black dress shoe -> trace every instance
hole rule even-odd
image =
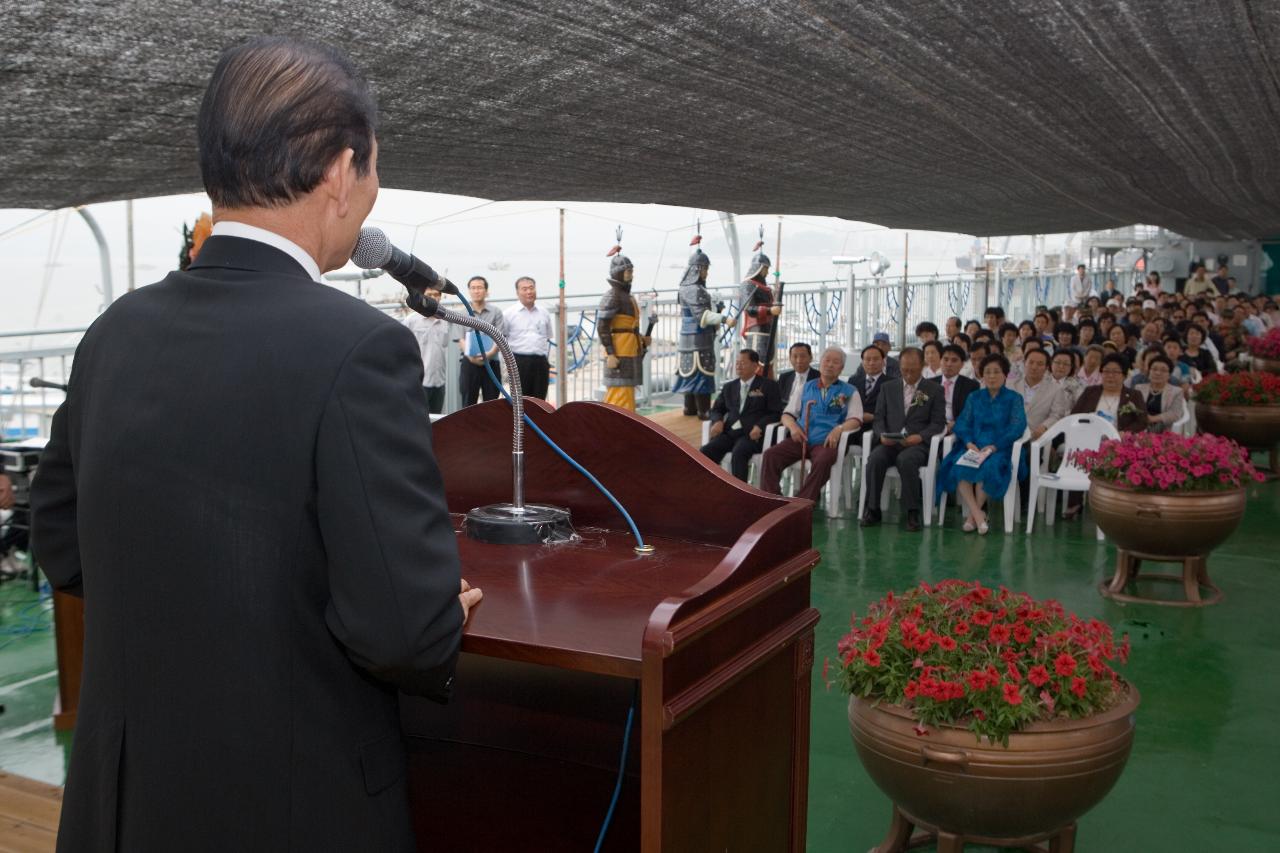
[[[867,509],[860,523],[861,527],[865,528],[869,527],[878,526],[881,522],[881,512],[877,509]]]
[[[918,532],[922,530],[922,526],[920,518],[920,513],[917,511],[908,511],[906,517],[906,530],[909,532]]]

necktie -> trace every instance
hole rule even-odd
[[[868,376],[866,379],[866,396],[870,397],[874,389],[878,377]]]
[[[745,403],[749,392],[749,383],[745,382],[740,382],[740,396],[739,413],[741,413],[745,407]]]

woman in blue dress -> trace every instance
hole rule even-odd
[[[1023,398],[1005,385],[1011,365],[1002,354],[992,354],[981,360],[980,371],[984,388],[969,394],[954,426],[956,445],[942,462],[937,481],[937,494],[957,490],[968,514],[963,529],[967,532],[976,530],[985,535],[989,528],[986,515],[981,508],[988,494],[1002,499],[1009,485],[1011,474],[1012,445],[1025,433],[1026,421]],[[978,468],[956,464],[968,450],[978,452],[987,449],[992,450]]]

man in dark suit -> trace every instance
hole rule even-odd
[[[66,402],[57,412],[32,490],[34,552],[53,585],[86,600],[84,675],[58,835],[59,851],[414,850],[396,688],[441,699],[448,696],[467,611],[480,597],[460,579],[457,546],[432,448],[422,366],[412,332],[387,315],[320,282],[320,273],[344,265],[377,195],[375,107],[366,85],[344,56],[328,47],[263,37],[223,53],[200,108],[197,134],[203,180],[213,204],[214,230],[189,269],[119,298],[89,329],[77,351]]]
[[[737,379],[724,384],[710,411],[710,441],[699,450],[712,461],[719,464],[726,452],[731,452],[731,469],[734,476],[747,482],[750,459],[754,454],[762,452],[764,430],[780,419],[784,407],[776,381],[757,375],[761,357],[752,349],[742,349],[738,355],[734,366]]]
[[[789,360],[793,369],[781,373],[778,379],[781,399],[784,405],[790,398],[793,391],[797,376],[802,377],[800,384],[816,379],[820,376],[820,371],[812,366],[813,358],[812,350],[809,344],[802,342],[798,342],[791,345],[789,352]]]
[[[872,423],[881,386],[891,378],[886,374],[883,350],[875,345],[869,345],[862,350],[860,367],[847,380],[859,393],[863,408],[862,419],[865,426]]]
[[[882,369],[886,378],[896,378],[900,376],[899,360],[890,355],[891,341],[889,334],[882,331],[875,334],[871,346],[875,347],[880,351],[883,361]],[[852,384],[857,384],[854,378],[861,378],[866,371],[865,365],[860,365],[848,381]]]
[[[960,346],[952,344],[944,347],[941,362],[942,375],[929,381],[937,385],[942,392],[944,401],[944,417],[947,431],[950,431],[963,408],[968,395],[980,387],[980,382],[960,374],[967,360],[965,351]]]
[[[889,467],[897,467],[902,483],[902,502],[906,515],[906,530],[913,532],[921,530],[922,486],[918,472],[927,464],[930,440],[945,430],[944,401],[935,384],[921,378],[924,354],[918,348],[908,347],[899,354],[902,377],[887,381],[877,401],[873,428],[878,444],[872,451],[865,465],[866,510],[861,523],[865,527],[878,525],[881,519],[880,494],[885,474]]]

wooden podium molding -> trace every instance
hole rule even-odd
[[[810,607],[809,574],[819,557],[811,546],[811,503],[764,494],[737,481],[662,428],[621,409],[594,403],[570,403],[555,412],[539,400],[526,400],[527,412],[541,428],[607,486],[630,513],[655,554],[641,558],[620,514],[582,477],[533,435],[526,436],[526,500],[569,507],[582,541],[556,545],[500,546],[459,539],[465,577],[486,592],[467,626],[453,700],[447,707],[408,697],[402,700],[402,725],[410,748],[411,793],[420,850],[591,850],[613,793],[628,707],[639,696],[623,790],[604,848],[611,851],[804,851],[806,826],[810,685],[817,611]],[[434,424],[434,444],[459,532],[462,514],[473,507],[511,500],[510,408],[496,401],[462,410]]]

